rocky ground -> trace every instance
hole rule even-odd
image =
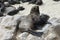
[[[19,11],[16,15],[10,16],[10,15],[2,16],[2,17],[0,17],[0,40],[60,40],[60,9],[59,8],[60,8],[60,1],[57,2],[52,0],[42,0],[43,1],[43,5],[39,5],[39,10],[41,14],[46,14],[50,16],[50,19],[47,21],[50,22],[51,24],[47,24],[42,29],[36,30],[36,33],[34,32],[32,34],[27,32],[23,32],[23,33],[19,32],[17,34],[16,37],[13,36],[14,35],[14,32],[16,28],[16,25],[17,25],[17,21],[21,16],[27,16],[28,14],[30,14],[31,8],[36,5],[35,4],[28,4],[28,2],[24,3],[12,5],[12,6],[16,7],[17,10],[19,6],[23,6],[25,8],[23,11]],[[11,39],[14,38],[14,39]],[[43,32],[43,33],[42,33]],[[16,39],[15,39],[16,38]]]

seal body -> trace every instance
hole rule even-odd
[[[38,15],[40,15],[39,11],[39,7],[38,6],[34,6],[31,10],[30,14],[29,15],[20,17],[19,20],[20,24],[19,22],[19,27],[20,31],[25,31],[34,30],[31,28],[34,28],[34,23],[38,21],[40,16]]]
[[[33,26],[32,19],[30,17],[26,16],[22,16],[20,19],[20,22],[19,27],[20,31],[26,31],[30,30]]]

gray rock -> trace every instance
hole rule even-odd
[[[52,26],[51,24],[47,29],[49,30],[46,30],[42,36],[44,39],[45,40],[60,40],[60,31],[59,33],[60,29],[60,22],[59,20],[58,22],[59,18],[51,18],[53,19],[49,21],[52,22]]]
[[[5,7],[7,7],[11,6],[8,2],[4,2]]]
[[[29,35],[26,40],[44,40],[42,38],[35,36],[34,36],[30,34]]]
[[[13,12],[17,9],[14,7],[8,7],[5,9],[5,13],[7,13],[3,15],[5,15],[9,14],[14,15],[15,13]]]
[[[40,17],[39,8],[38,6],[34,6],[31,10],[30,14],[26,16],[22,16],[19,20],[20,23],[17,25],[19,25],[19,29],[22,31],[27,31],[32,29],[35,28],[34,25],[35,22],[38,22]]]
[[[3,18],[0,24],[0,38],[1,36],[0,40],[6,40],[12,38],[14,34],[14,32],[16,28],[17,23],[17,19],[11,16],[7,16]],[[1,30],[2,30],[2,31],[1,32]]]

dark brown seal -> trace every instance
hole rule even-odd
[[[43,22],[46,22],[48,20],[49,16],[45,15],[41,15],[40,17],[39,6],[36,6],[32,7],[32,8],[29,15],[25,16],[21,16],[17,21],[17,24],[16,29],[14,33],[14,34],[13,38],[14,36],[13,40],[15,38],[19,30],[22,34],[22,32],[27,32],[32,34],[36,34],[40,32],[37,32],[33,29],[37,29],[37,28],[39,24],[39,27],[45,23]],[[42,24],[41,25],[41,23],[42,23]],[[41,35],[41,32],[40,33]],[[42,33],[43,35],[43,32]]]
[[[34,28],[34,23],[38,21],[39,21],[40,14],[39,9],[39,7],[37,6],[33,6],[35,7],[32,7],[30,14],[26,16],[23,16],[18,19],[18,23],[17,26],[20,30],[22,32],[26,31],[33,30],[32,28]]]
[[[37,0],[36,5],[42,5],[43,3],[43,1],[41,0]]]
[[[60,1],[60,0],[53,0],[54,1],[58,2],[59,1]]]

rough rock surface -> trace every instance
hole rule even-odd
[[[16,40],[60,40],[60,18],[59,18],[60,16],[59,14],[60,14],[59,8],[60,8],[59,5],[60,5],[59,1],[58,3],[52,2],[52,0],[50,1],[50,0],[46,1],[46,2],[44,1],[46,4],[43,5],[43,6],[40,6],[40,10],[41,10],[41,12],[45,13],[51,16],[51,17],[55,17],[55,18],[52,18],[50,20],[48,20],[51,24],[47,24],[42,28],[42,30],[36,30],[37,32],[43,32],[43,34],[40,36],[40,34],[37,35],[37,34],[35,34],[33,33],[33,34],[31,34],[27,32],[23,32],[23,33],[18,32],[17,36],[16,36],[17,39]],[[24,14],[28,14],[29,11],[28,8],[30,8],[33,7],[30,5],[27,6],[26,4],[25,5],[22,3],[22,5],[24,5],[24,7],[26,7],[26,9],[24,10],[24,11],[20,11],[20,13],[18,13],[17,15],[14,15],[14,16],[9,16],[7,15],[7,16],[0,17],[0,40],[9,40],[10,38],[15,37],[13,36],[14,35],[14,32],[16,28],[17,20],[20,18],[20,16],[24,15]],[[28,11],[25,11],[25,10],[28,10]],[[48,10],[50,10],[48,11]],[[22,13],[20,14],[20,13]],[[58,17],[56,18],[56,17]],[[47,3],[46,3],[47,2]],[[30,6],[31,6],[31,7]],[[57,11],[58,10],[58,11]],[[58,15],[57,14],[58,14]],[[33,34],[34,34],[34,35]]]
[[[60,27],[60,19],[56,18],[53,18],[48,21],[52,23],[53,24],[46,24],[42,30],[37,30],[37,32],[41,32],[41,31],[45,33],[41,36],[40,37],[26,32],[20,33],[18,33],[17,37],[16,35],[17,40],[59,40],[60,38],[60,31],[59,33]],[[2,20],[0,23],[0,40],[6,40],[11,38],[14,34],[13,34],[15,30],[16,26],[16,22],[18,22],[16,20],[20,17],[14,16],[7,16],[5,17],[4,17],[0,20]],[[1,30],[2,30],[2,31],[1,32]]]
[[[60,19],[56,18],[53,18],[48,21],[52,23],[53,24],[46,24],[42,30],[37,30],[38,32],[42,32],[41,31],[45,33],[41,36],[40,37],[35,35],[30,34],[26,32],[24,32],[20,34],[17,36],[17,40],[60,40],[60,31],[59,33],[60,27]]]
[[[49,21],[53,24],[51,25],[50,25],[47,31],[46,30],[42,37],[44,37],[44,40],[60,40],[60,35],[59,37],[60,32],[59,34],[60,27],[59,29],[60,25],[59,21],[60,23],[59,19],[60,21],[60,19],[53,18]],[[57,21],[58,21],[58,22],[57,23]]]
[[[15,18],[12,16],[8,16],[1,18],[0,27],[0,40],[5,40],[10,39],[13,35],[14,32],[16,28],[17,21],[15,21],[19,18]]]

